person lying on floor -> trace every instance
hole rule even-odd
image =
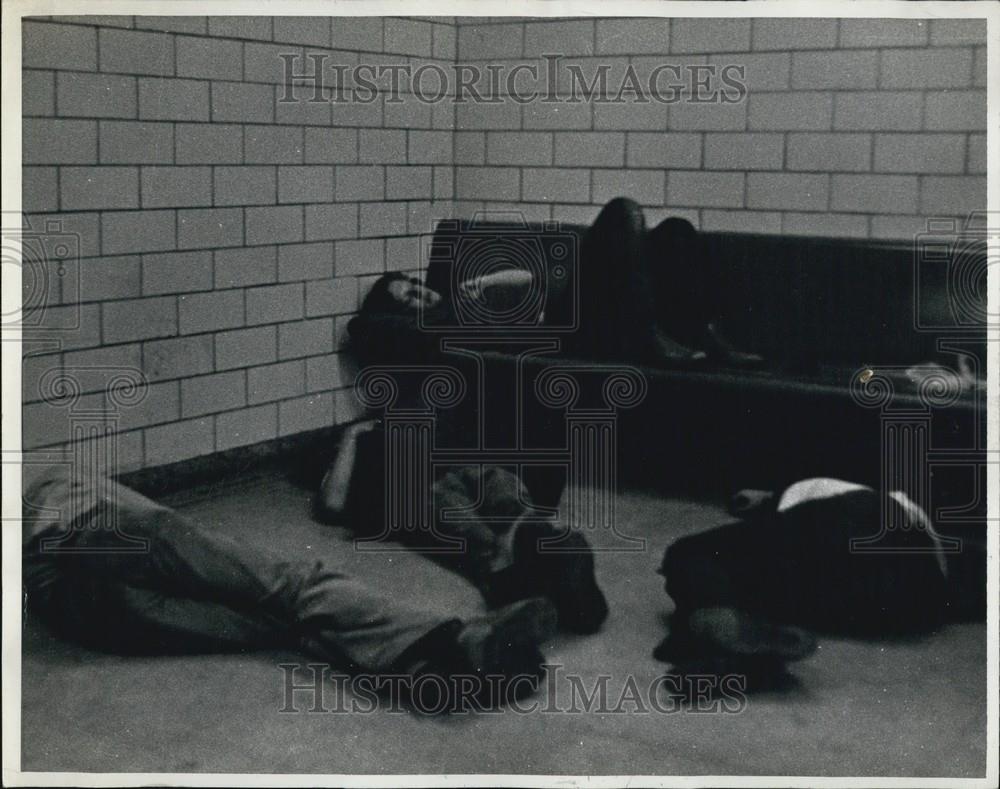
[[[835,479],[817,478],[796,482],[778,496],[766,491],[743,491],[734,498],[730,510],[742,520],[678,540],[667,548],[660,572],[665,576],[665,589],[675,604],[668,635],[653,653],[658,659],[697,671],[711,665],[719,671],[762,675],[781,669],[784,663],[808,657],[817,647],[815,632],[872,637],[929,633],[948,621],[980,616],[985,612],[985,554],[967,540],[949,567],[940,540],[925,512],[903,493],[894,490],[884,497],[870,487]],[[888,529],[880,535],[884,509]],[[867,547],[854,541],[878,538]]]
[[[51,470],[27,488],[24,499],[44,515],[23,519],[23,579],[27,616],[37,616],[59,634],[98,649],[143,654],[225,652],[291,648],[349,670],[378,675],[401,675],[415,679],[432,674],[444,681],[423,686],[453,692],[456,677],[495,678],[480,685],[483,692],[522,693],[529,687],[521,679],[539,676],[542,658],[537,645],[555,632],[555,613],[550,602],[540,598],[526,599],[479,617],[462,618],[424,611],[417,602],[385,595],[340,571],[328,561],[287,561],[247,542],[229,538],[117,483],[81,484]],[[146,542],[142,552],[122,552],[123,535]],[[457,700],[436,698],[431,708]],[[485,699],[498,704],[509,697]]]
[[[669,218],[647,233],[642,207],[628,198],[615,198],[605,205],[581,242],[579,304],[574,304],[574,287],[563,288],[558,296],[549,291],[541,318],[555,327],[576,324],[578,328],[564,337],[563,349],[568,355],[618,361],[677,364],[699,363],[709,357],[728,365],[752,365],[762,361],[758,356],[736,350],[719,332],[711,286],[702,259],[698,234],[688,220]],[[354,350],[363,364],[405,362],[432,357],[438,349],[438,334],[421,331],[421,325],[461,325],[456,316],[462,307],[416,279],[395,271],[382,276],[374,283],[348,328]],[[512,266],[461,282],[451,299],[480,303],[478,314],[505,314],[524,302],[534,284],[531,272]]]
[[[534,514],[529,492],[517,474],[496,465],[465,465],[448,469],[429,482],[433,522],[424,528],[386,530],[386,478],[385,435],[376,419],[347,426],[335,458],[323,478],[316,502],[320,519],[349,527],[361,537],[395,540],[429,553],[434,559],[461,574],[479,589],[489,607],[508,605],[518,600],[540,596],[553,602],[560,627],[571,632],[588,634],[598,631],[608,614],[607,602],[595,579],[593,551],[582,532],[561,528],[551,519]],[[415,501],[421,498],[417,492],[408,493]]]

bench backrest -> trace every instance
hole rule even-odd
[[[851,365],[909,363],[937,358],[936,339],[957,334],[985,342],[985,245],[978,239],[958,231],[921,236],[910,242],[899,242],[707,232],[700,234],[702,260],[718,290],[723,329],[738,346],[791,365],[825,363]],[[586,240],[585,226],[444,220],[437,227],[430,249],[426,284],[450,296],[456,280],[474,271],[481,273],[499,261],[546,272],[548,288],[559,289],[567,279],[558,275],[565,261],[564,244],[575,245],[574,254]],[[502,247],[515,254],[494,254]]]

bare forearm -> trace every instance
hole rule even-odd
[[[476,277],[461,283],[459,290],[466,298],[479,299],[489,293],[502,298],[504,294],[510,294],[516,301],[518,296],[529,289],[533,281],[531,272],[520,269],[509,268]]]

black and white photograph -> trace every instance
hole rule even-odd
[[[112,0],[3,0],[3,44],[3,784],[11,786],[996,786],[998,782],[998,619],[1000,259],[1000,6],[990,2],[366,2]]]

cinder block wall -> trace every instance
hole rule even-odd
[[[114,444],[118,471],[164,464],[348,420],[357,413],[341,348],[345,323],[374,274],[419,267],[421,238],[440,217],[483,209],[521,209],[528,217],[590,222],[606,199],[625,193],[642,202],[652,223],[669,214],[685,215],[701,228],[904,239],[921,228],[926,216],[956,216],[985,204],[985,23],[860,20],[557,20],[379,18],[89,17],[26,20],[23,31],[24,205],[34,234],[56,221],[61,232],[75,234],[80,251],[25,284],[33,322],[25,337],[23,436],[25,449],[64,447],[74,433],[95,450]],[[325,54],[331,63],[497,63],[511,66],[557,52],[587,70],[609,62],[611,84],[630,63],[642,77],[661,64],[744,63],[749,95],[739,104],[464,103],[281,103],[282,53]],[[138,370],[150,384],[140,403],[107,391],[110,377]]]
[[[906,239],[923,227],[927,216],[959,216],[985,207],[986,24],[984,20],[744,19],[481,20],[461,18],[458,29],[459,61],[517,62],[559,52],[591,81],[599,64],[611,64],[607,82],[616,90],[630,63],[643,84],[660,64],[745,64],[747,100],[732,104],[543,103],[458,106],[455,137],[455,212],[517,206],[530,217],[590,222],[601,204],[622,193],[645,205],[651,223],[669,214],[685,216],[704,230]],[[564,73],[558,86],[563,94],[570,88]]]
[[[339,348],[366,277],[388,269],[418,268],[420,235],[451,210],[453,104],[281,102],[282,53],[328,54],[330,63],[455,61],[455,28],[452,20],[373,18],[93,17],[26,19],[23,29],[23,201],[33,232],[56,220],[62,232],[78,234],[80,253],[61,276],[53,276],[31,307],[43,322],[27,331],[25,341],[23,435],[25,449],[63,446],[77,430],[102,450],[115,430],[118,469],[160,465],[348,420],[354,412]],[[138,370],[150,381],[146,397],[132,406],[108,401],[109,378]],[[80,397],[64,397],[75,386]]]

